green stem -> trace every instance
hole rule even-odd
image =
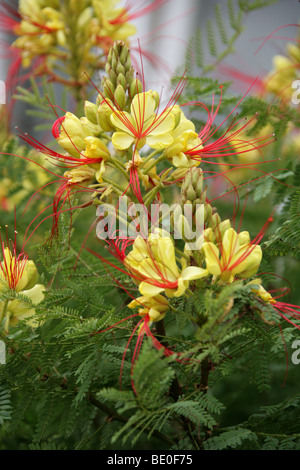
[[[163,153],[159,158],[155,159],[148,167],[142,170],[144,175],[145,175],[154,167],[161,161],[166,159],[166,157]],[[145,164],[145,162],[144,161],[143,168]]]
[[[143,165],[144,165],[156,155],[161,151],[159,150],[155,150],[155,151],[148,155],[145,159],[143,163]]]
[[[2,323],[2,322],[5,317],[6,313],[9,300],[10,299],[6,299],[4,303],[2,311],[0,315],[0,323]]]
[[[156,195],[163,186],[160,182],[157,186],[156,186],[150,191],[147,194],[144,201],[144,205],[147,207],[152,202]]]
[[[111,158],[109,162],[107,162],[107,165],[116,169],[122,173],[125,177],[128,181],[129,180],[129,176],[127,172],[126,172],[121,164],[117,161]]]
[[[96,407],[109,416],[112,420],[116,420],[125,424],[129,420],[124,416],[119,414],[114,410],[110,408],[105,404],[101,402],[91,394],[89,394],[88,397],[90,402]],[[163,441],[171,446],[175,444],[175,442],[165,435],[160,432],[156,430],[155,430],[152,435],[158,439],[158,440]],[[149,432],[150,431],[144,428],[140,427],[138,428],[141,429],[145,432]]]
[[[102,177],[103,182],[104,182],[113,186],[114,190],[121,195],[124,193],[124,189],[119,185],[113,181],[107,178]]]
[[[176,253],[177,253],[182,257],[184,257],[188,262],[190,258],[190,257],[176,247],[175,248]]]

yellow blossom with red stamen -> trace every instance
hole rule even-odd
[[[71,184],[78,184],[92,181],[95,176],[95,170],[90,167],[91,166],[85,165],[80,166],[64,173],[64,177],[67,178],[68,182]]]
[[[55,51],[53,50],[60,42],[62,46],[62,37],[65,26],[65,21],[59,9],[59,2],[55,1],[35,0],[20,0],[19,7],[19,13],[21,17],[21,21],[14,31],[18,37],[13,44],[14,47],[22,50],[22,56],[23,66],[28,67],[36,56],[48,54]],[[60,54],[58,48],[56,53]]]
[[[204,242],[202,247],[205,257],[206,267],[209,273],[224,282],[231,283],[237,274],[241,278],[248,278],[256,274],[262,259],[262,251],[260,246],[251,242],[249,233],[245,231],[238,234],[233,228],[229,228],[224,233],[221,240],[217,245],[211,242]]]
[[[28,259],[27,254],[22,251],[17,257],[15,243],[11,242],[11,250],[1,239],[2,253],[2,259],[0,262],[0,292],[4,292],[9,289],[17,293],[21,293],[29,299],[34,306],[43,300],[44,296],[45,287],[38,283],[38,273],[34,262]],[[9,325],[15,325],[19,320],[23,320],[33,316],[35,312],[34,308],[28,305],[23,301],[16,299],[18,298],[0,302],[0,324],[4,319],[4,330],[9,331]],[[27,323],[31,326],[36,326],[36,322],[30,319]]]
[[[164,150],[164,154],[168,159],[172,160],[172,164],[176,167],[181,168],[188,168],[191,166],[198,166],[202,159],[194,160],[189,156],[187,152],[192,150],[199,149],[197,150],[203,149],[202,142],[195,130],[193,122],[187,119],[182,111],[180,109],[180,118],[179,123],[171,133],[173,139],[173,143]]]
[[[73,113],[67,112],[61,124],[60,130],[56,138],[58,143],[62,147],[72,156],[76,158],[80,158],[80,153],[86,150],[87,144],[86,137],[93,137],[97,136],[101,132],[101,128],[97,125],[90,122],[87,118],[83,117],[79,119]]]
[[[282,55],[275,55],[273,59],[273,69],[264,79],[265,90],[275,94],[285,102],[290,102],[292,93],[291,88],[294,81],[298,79],[298,74],[300,59],[300,52],[299,41],[295,44],[289,43],[286,48],[286,56]]]
[[[117,5],[121,2],[118,0],[103,0],[99,2],[92,1],[96,16],[92,21],[92,28],[96,35],[98,44],[102,46],[104,50],[108,49],[111,45],[113,41],[118,40],[127,41],[129,36],[136,34],[136,27],[127,21],[128,14],[125,8],[117,8]]]
[[[262,280],[259,278],[257,278],[247,283],[247,285],[251,285],[251,291],[254,293],[264,301],[272,304],[276,303],[276,301],[269,292],[264,289],[262,285],[261,286]]]
[[[118,110],[114,110],[110,118],[112,123],[116,129],[112,137],[112,142],[115,148],[119,150],[126,150],[134,144],[137,149],[141,149],[145,144],[154,149],[163,149],[170,145],[173,141],[171,133],[175,125],[175,118],[172,112],[172,108],[168,108],[161,113],[155,112],[158,104],[156,96],[151,90],[147,92],[139,93],[133,98],[131,105],[131,110],[130,114],[124,111]]]
[[[83,73],[84,64],[90,66],[98,62],[92,48],[96,46],[102,47],[106,54],[113,41],[118,40],[128,41],[129,36],[136,34],[136,28],[127,21],[128,16],[126,8],[117,8],[120,0],[87,0],[83,2],[70,2],[66,5],[58,0],[20,0],[18,12],[22,21],[14,27],[14,33],[18,36],[12,46],[20,50],[24,67],[28,67],[37,56],[44,56],[51,70],[53,66],[53,56],[64,59],[67,53],[72,59],[71,36],[74,30],[71,31],[65,15],[76,17],[76,39],[82,62],[79,66]]]
[[[38,276],[36,267],[33,261],[30,261],[25,253],[21,253],[20,255],[12,254],[11,250],[2,243],[2,260],[0,263],[0,289],[7,288],[14,290],[18,292],[23,290],[34,284]]]
[[[159,294],[153,297],[143,296],[139,297],[128,304],[128,307],[132,309],[139,307],[139,315],[144,316],[148,315],[151,322],[157,322],[161,320],[165,317],[166,313],[169,309],[168,300],[163,296]]]
[[[189,281],[200,279],[209,275],[208,270],[199,267],[191,266],[186,266],[182,259],[182,270],[180,270],[176,262],[174,242],[159,229],[156,229],[149,235],[147,240],[139,236],[135,240],[132,247],[132,251],[124,258],[124,263],[127,269],[134,275],[135,279],[139,284],[139,291],[144,296],[153,297],[163,292],[169,297],[178,297],[183,295],[189,285]]]

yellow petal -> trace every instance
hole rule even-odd
[[[213,243],[209,242],[204,242],[202,248],[205,254],[206,267],[210,274],[212,274],[218,276],[222,273],[221,272],[219,257],[219,250]]]
[[[143,295],[152,297],[157,295],[161,292],[165,290],[164,289],[163,287],[158,287],[145,281],[144,281],[140,283],[139,288],[140,293]]]
[[[232,258],[235,252],[238,251],[239,247],[238,237],[236,231],[232,228],[228,228],[230,229],[226,230],[222,238],[222,252],[221,250],[222,264],[223,266],[229,262]]]
[[[127,149],[133,144],[134,140],[134,136],[123,132],[115,132],[112,137],[112,143],[114,147],[118,150],[125,150]]]
[[[103,159],[101,163],[99,166],[98,170],[97,170],[95,175],[96,179],[99,183],[101,183],[103,182],[102,177],[105,172],[105,162]]]
[[[157,117],[153,122],[151,126],[151,129],[149,133],[153,136],[168,133],[174,128],[175,122],[174,116],[170,113],[163,113]],[[172,136],[172,140],[173,142],[173,138]]]
[[[239,274],[240,277],[245,278],[252,277],[257,271],[260,265],[262,258],[262,251],[260,246],[256,245],[254,249],[251,247],[249,251],[249,253],[245,260],[241,263],[240,262],[240,266],[237,266],[238,270],[239,271],[234,271]]]
[[[110,114],[110,119],[113,125],[118,129],[126,133],[128,133],[132,134],[132,130],[136,129],[135,128],[135,124],[131,117],[129,113],[122,111],[123,112],[113,111],[111,115]]]
[[[139,129],[142,129],[143,123],[153,116],[156,106],[155,100],[152,97],[149,92],[143,92],[145,93],[140,93],[135,96],[132,101],[131,108],[131,115],[134,119],[136,124]]]
[[[176,290],[175,290],[173,295],[174,297],[178,297],[182,296],[188,287],[189,284],[188,281],[184,281],[182,277],[179,277],[178,282],[178,286]]]
[[[181,276],[183,280],[188,281],[193,280],[200,279],[207,276],[209,274],[207,269],[204,269],[199,267],[189,266],[183,270]]]
[[[165,266],[167,266],[170,271],[171,271],[175,278],[175,279],[179,276],[179,272],[175,257],[175,251],[173,241],[169,238],[160,238],[158,244],[158,254],[159,258]]]
[[[168,133],[159,135],[152,135],[150,132],[150,135],[146,136],[146,144],[150,146],[152,148],[157,150],[161,150],[168,146],[172,144],[173,140],[172,136]]]
[[[155,260],[148,258],[141,262],[138,268],[139,273],[144,277],[150,279],[161,281],[161,283],[172,282],[176,282],[177,278],[170,270],[170,269],[163,264]]]

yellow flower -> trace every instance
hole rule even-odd
[[[36,327],[37,323],[34,317],[35,313],[35,309],[27,304],[23,301],[16,299],[8,302],[6,313],[6,318],[4,328],[5,331],[9,331],[9,326],[15,326],[17,322],[22,320],[26,320],[26,324],[31,327]],[[44,298],[44,294],[45,288],[42,284],[37,284],[29,290],[22,291],[22,295],[26,296],[32,303],[34,305],[38,305]],[[4,302],[0,302],[0,310],[3,309]]]
[[[14,290],[17,292],[23,291],[25,289],[31,288],[36,282],[38,278],[38,273],[34,262],[28,259],[27,255],[23,253],[16,257],[16,253],[12,254],[9,248],[5,247],[3,250],[3,259],[0,263],[0,291],[6,288]]]
[[[132,273],[139,285],[139,291],[144,296],[153,297],[163,292],[169,297],[178,297],[183,295],[189,285],[189,281],[199,279],[208,275],[208,270],[197,267],[191,266],[186,267],[182,261],[183,267],[181,273],[176,263],[174,243],[171,238],[167,237],[161,230],[156,229],[149,236],[147,240],[137,237],[133,244],[133,250],[124,258],[124,263],[127,269]]]
[[[102,0],[101,2],[93,0],[93,5],[97,18],[97,26],[96,33],[99,38],[101,45],[101,38],[105,45],[105,39],[109,38],[112,42],[115,40],[121,40],[126,41],[128,37],[133,35],[137,32],[135,26],[126,21],[127,13],[124,8],[115,8],[121,2],[118,0]]]
[[[197,149],[199,150],[203,148],[202,142],[198,135],[195,131],[195,127],[193,123],[185,117],[184,113],[180,110],[180,120],[178,125],[171,133],[174,140],[172,144],[164,150],[164,153],[168,159],[172,159],[172,163],[175,167],[182,168],[188,168],[191,166],[198,166],[202,160],[200,158],[196,160],[192,159],[186,152]]]
[[[220,278],[224,282],[232,283],[236,274],[237,275],[242,278],[249,278],[257,272],[262,258],[262,251],[260,246],[255,244],[251,243],[249,233],[245,231],[238,234],[236,232],[233,228],[230,228],[225,231],[219,244],[220,250],[213,242],[204,242],[202,248],[205,255],[206,267],[210,274]]]
[[[83,165],[78,167],[64,173],[65,178],[67,178],[69,183],[72,184],[78,184],[86,182],[90,182],[95,176],[95,170],[90,167],[91,166],[85,165]]]
[[[253,287],[251,288],[252,292],[256,294],[258,296],[264,301],[272,304],[276,303],[276,301],[271,295],[271,294],[264,289],[261,284],[261,279],[257,278],[246,284],[248,285],[252,285],[253,283]]]
[[[173,141],[171,133],[175,125],[175,118],[172,113],[172,109],[168,108],[160,114],[156,114],[157,101],[152,91],[136,94],[132,101],[130,114],[124,111],[115,110],[111,116],[111,121],[117,130],[112,137],[112,142],[115,148],[119,150],[126,150],[134,143],[139,150],[146,144],[155,149],[162,149],[170,145]]]
[[[29,299],[34,306],[43,300],[45,288],[42,284],[37,284],[38,278],[38,273],[35,264],[32,260],[28,260],[26,253],[22,252],[17,256],[16,254],[15,243],[12,243],[13,255],[8,247],[4,247],[4,243],[2,243],[3,260],[0,263],[0,292],[9,289],[13,290],[17,293],[21,293]],[[32,317],[35,313],[34,308],[27,305],[24,301],[17,299],[7,300],[9,301],[0,301],[0,323],[4,320],[4,330],[8,333],[10,325],[14,326],[18,321]],[[30,319],[27,323],[31,326],[36,326],[36,322]]]
[[[85,158],[86,163],[92,168],[96,170],[95,177],[99,183],[103,183],[102,177],[105,171],[105,161],[109,160],[110,156],[110,152],[104,143],[98,138],[91,136],[85,138],[86,148],[83,154]],[[92,161],[95,160],[95,163]]]
[[[81,153],[86,149],[87,144],[86,137],[95,136],[100,133],[101,130],[99,126],[92,123],[85,118],[78,119],[73,113],[67,112],[64,120],[61,125],[60,131],[57,137],[58,142],[72,157],[79,158]]]
[[[159,294],[153,297],[143,296],[139,297],[128,304],[128,307],[132,309],[139,307],[139,315],[144,316],[149,314],[150,321],[157,322],[161,320],[165,317],[166,313],[169,309],[168,303],[167,299],[163,296]]]
[[[267,91],[275,94],[285,101],[287,102],[291,100],[291,88],[293,81],[298,78],[298,73],[300,57],[300,51],[299,42],[296,44],[289,43],[286,48],[286,56],[280,55],[275,55],[273,59],[273,69],[266,77],[264,81],[265,87]]]
[[[30,66],[32,60],[39,55],[45,55],[53,52],[58,40],[58,33],[62,31],[65,27],[64,20],[57,3],[53,8],[47,5],[47,2],[39,0],[20,0],[19,11],[22,19],[20,23],[15,29],[15,33],[18,37],[12,46],[22,50],[22,56],[23,66],[26,67]]]

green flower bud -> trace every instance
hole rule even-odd
[[[203,173],[201,169],[197,167],[191,167],[187,172],[184,179],[182,183],[181,196],[182,194],[182,201],[184,204],[187,199],[192,202],[196,201],[202,201],[199,203],[205,203],[206,195],[205,189],[203,192]]]
[[[102,82],[103,92],[104,90],[104,95],[108,98],[112,99],[115,89],[115,87],[113,83],[106,77],[104,77]]]
[[[174,105],[172,111],[172,115],[174,116],[175,120],[175,124],[174,129],[179,125],[181,118],[181,111],[179,105]]]
[[[125,72],[125,67],[121,64],[120,63],[116,66],[115,71],[118,74],[116,75],[123,74],[124,76]]]
[[[130,94],[131,100],[137,94],[142,92],[143,91],[143,87],[141,81],[136,78],[135,80],[134,78],[130,86]]]
[[[98,109],[97,105],[88,101],[85,101],[84,110],[85,115],[89,121],[93,123],[93,124],[97,124],[98,123],[97,118],[97,109]]]
[[[218,213],[214,213],[211,218],[211,222],[210,225],[213,230],[214,231],[221,222],[221,219]]]
[[[127,85],[126,79],[124,75],[120,73],[117,78],[117,85],[121,85],[123,88],[125,92]]]
[[[156,105],[156,109],[158,107],[160,100],[160,98],[158,92],[153,90],[149,90],[149,92],[148,92],[154,100]],[[172,113],[173,115],[173,112]]]
[[[130,59],[130,56],[129,51],[125,43],[122,43],[122,46],[119,55],[119,60],[122,65],[126,68],[126,63],[128,62],[128,58]],[[131,65],[131,61],[130,60],[130,65]]]
[[[123,109],[124,109],[126,102],[126,94],[124,88],[119,84],[116,89],[114,93],[114,95],[116,102],[122,110]]]
[[[206,226],[209,226],[211,220],[212,214],[213,212],[212,207],[209,203],[205,203],[204,212],[204,221]]]
[[[111,122],[110,117],[113,113],[112,108],[112,103],[110,108],[110,106],[107,102],[103,100],[99,107],[98,106],[97,117],[98,123],[101,128],[102,129],[106,132],[110,132],[114,130],[114,127]]]

